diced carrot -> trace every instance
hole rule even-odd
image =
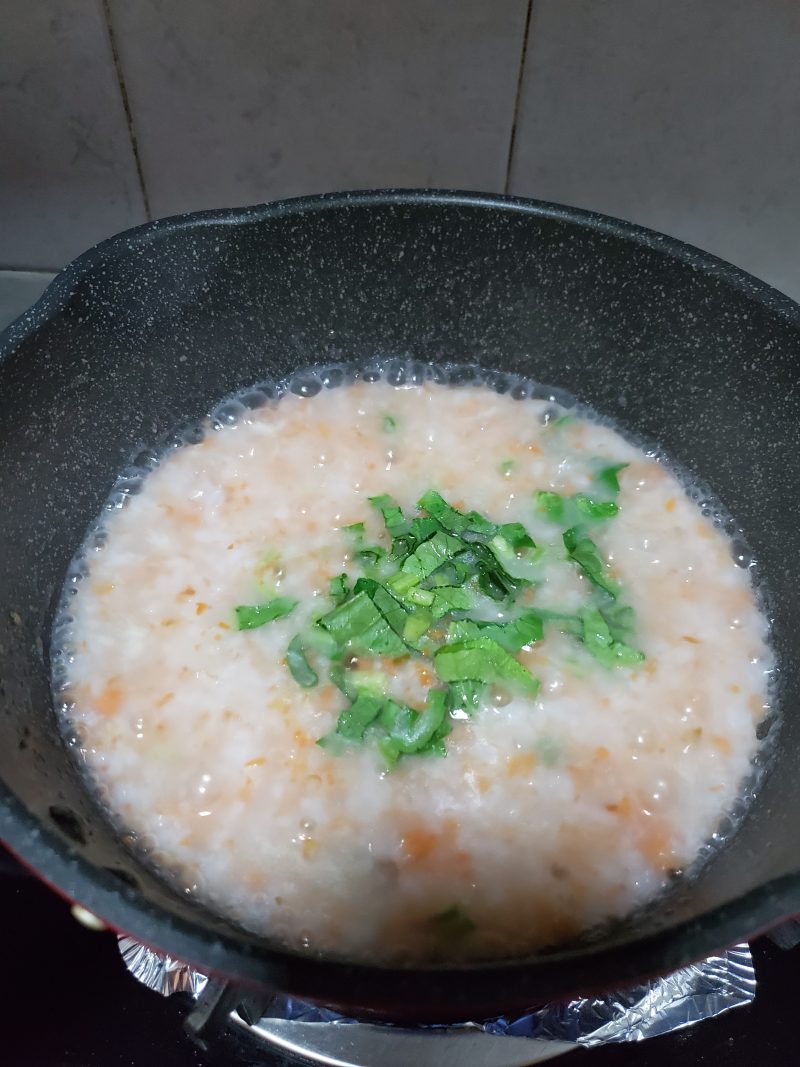
[[[208,609],[209,605],[206,603],[197,601],[196,606],[196,615],[200,616]]]
[[[405,830],[402,841],[402,846],[409,859],[414,862],[423,862],[434,852],[440,839],[437,833],[421,827]]]
[[[194,587],[190,586],[186,586],[179,594],[179,598],[190,598],[196,595],[196,591]]]
[[[534,771],[537,761],[536,756],[532,753],[518,752],[506,758],[506,774],[509,776],[528,776]]]
[[[711,739],[713,745],[722,755],[730,755],[732,752],[732,746],[730,741],[727,737],[720,735],[714,735]]]
[[[155,708],[163,708],[174,696],[174,692],[170,691],[164,694],[155,704]]]
[[[670,513],[674,511],[676,506],[676,501],[674,497],[669,497],[665,502],[665,510]]]
[[[595,760],[600,761],[604,761],[610,759],[610,754],[609,749],[605,746],[598,746],[595,750],[594,756]]]
[[[255,893],[262,892],[265,890],[267,882],[265,872],[255,869],[250,869],[244,873],[242,880],[247,888]]]
[[[106,717],[110,718],[116,715],[120,709],[124,695],[124,691],[119,684],[119,680],[116,677],[109,680],[94,700],[94,705],[97,712]]]
[[[698,645],[702,643],[700,639],[697,638],[690,635],[682,635],[682,640],[686,642],[691,644]]]
[[[265,757],[259,756],[248,761],[243,765],[246,767],[250,767],[261,766],[265,764]]]

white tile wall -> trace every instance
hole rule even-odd
[[[534,0],[511,180],[511,191],[594,209],[642,223],[704,247],[748,269],[794,297],[800,299],[800,2],[791,0]]]
[[[119,230],[145,220],[144,209],[102,8],[101,0],[0,0],[0,267],[58,267],[95,242]]]
[[[377,186],[451,186],[492,190],[504,188],[527,0],[236,0],[231,4],[212,0],[111,0],[112,20],[133,115],[150,202],[155,215],[200,208],[236,205],[324,190]]]
[[[454,187],[509,191],[590,207],[649,225],[715,251],[800,299],[800,0],[534,0],[509,173],[508,166],[528,0],[125,0],[0,0],[0,267],[56,267],[106,235],[144,220],[146,212],[118,77],[123,79],[152,215],[251,202],[323,190],[388,185]],[[118,55],[116,66],[108,34],[111,28]]]

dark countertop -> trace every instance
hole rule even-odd
[[[113,934],[89,932],[72,918],[67,904],[10,860],[4,858],[0,883],[0,906],[4,920],[2,950],[6,979],[4,1002],[6,1024],[0,1060],[7,1067],[202,1067],[211,1062],[193,1047],[180,1028],[185,1005],[180,999],[165,999],[144,988],[129,975],[121,961]],[[759,985],[755,1003],[677,1033],[632,1045],[591,1049],[591,1067],[692,1067],[724,1063],[726,1067],[779,1067],[800,1062],[796,1044],[796,987],[800,969],[800,947],[784,952],[763,938],[753,946]],[[586,1052],[571,1054],[576,1063]]]

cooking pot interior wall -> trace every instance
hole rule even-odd
[[[48,631],[67,564],[124,462],[138,449],[203,414],[222,395],[253,382],[283,375],[308,362],[397,358],[468,362],[523,373],[571,392],[664,451],[710,486],[737,517],[767,581],[783,670],[781,682],[787,715],[780,734],[775,769],[734,844],[706,870],[691,901],[675,907],[697,911],[794,867],[800,807],[798,681],[789,646],[800,629],[800,526],[794,517],[800,492],[797,327],[738,288],[665,255],[656,238],[634,249],[611,229],[591,231],[573,222],[516,210],[492,211],[469,205],[359,203],[342,210],[318,207],[304,214],[245,215],[246,224],[165,225],[108,244],[76,280],[65,310],[30,335],[0,368],[0,547],[5,565],[0,576],[0,602],[12,609],[0,619],[0,677],[4,691],[0,752],[3,774],[22,801],[73,848],[165,903],[170,894],[136,866],[108,829],[98,822],[54,730],[48,683]]]

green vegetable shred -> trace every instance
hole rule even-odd
[[[324,669],[344,701],[333,730],[317,742],[332,755],[344,755],[355,746],[372,745],[388,771],[410,756],[446,756],[446,740],[457,720],[477,716],[491,687],[497,685],[530,699],[538,694],[539,682],[517,656],[558,630],[604,668],[635,668],[645,657],[634,645],[636,625],[634,609],[620,599],[622,589],[612,578],[599,546],[586,531],[613,520],[619,511],[619,474],[627,465],[604,462],[594,472],[592,492],[565,496],[550,490],[534,492],[531,515],[560,528],[562,551],[550,540],[539,546],[523,522],[496,523],[477,511],[460,511],[431,488],[417,502],[415,515],[386,493],[368,498],[385,529],[379,543],[367,544],[364,521],[342,527],[356,572],[332,575],[328,588],[330,610],[322,612],[287,644],[286,666],[299,687],[312,688],[319,683],[319,671]],[[587,580],[588,597],[581,610],[569,612],[539,606],[539,588],[552,568],[576,566]],[[424,706],[417,710],[390,695],[392,666],[381,662],[424,658],[440,681],[428,688]],[[235,610],[237,629],[253,629],[292,613],[298,602],[285,596]],[[462,936],[472,930],[472,922],[456,905],[431,917],[429,924],[444,936]],[[542,738],[536,749],[544,763],[556,763],[561,749],[553,739]],[[383,416],[384,431],[395,432],[397,420]],[[516,463],[505,459],[498,470],[507,475]],[[564,659],[582,671],[579,655]]]
[[[264,603],[250,606],[244,605],[235,607],[234,611],[237,629],[242,630],[258,628],[270,622],[288,615],[297,607],[298,601],[287,597],[278,597]]]

